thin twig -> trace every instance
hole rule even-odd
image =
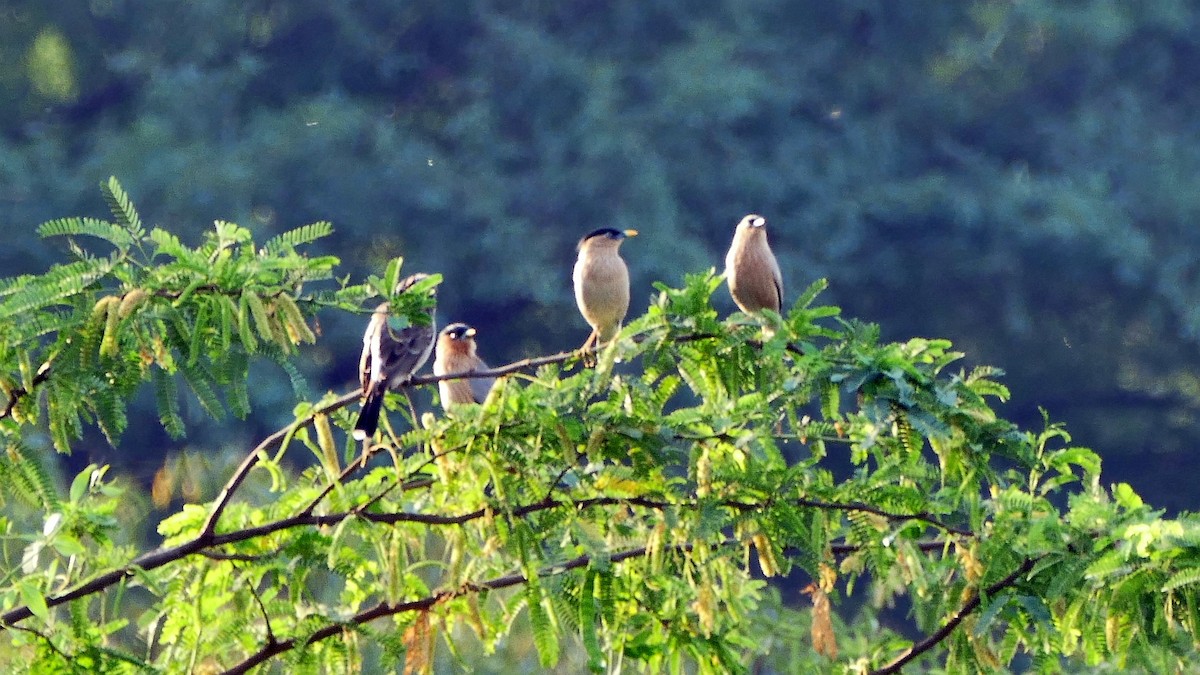
[[[269,614],[257,590],[252,583],[247,580],[247,587],[256,602],[264,619],[267,642],[268,645],[275,644],[277,640],[272,628]]]
[[[981,594],[975,593],[963,606],[950,617],[942,627],[908,649],[900,656],[881,668],[871,671],[871,675],[888,675],[898,672],[908,663],[934,647],[949,636],[965,618],[981,605]],[[985,594],[990,597],[1002,590],[1015,584],[1021,576],[1031,570],[1039,558],[1035,557],[1026,559],[1015,571],[999,581],[987,587]]]
[[[251,451],[250,451],[218,495],[201,532],[197,539],[202,540],[212,537],[215,532],[218,520],[229,503],[233,495],[259,461],[260,453],[278,446],[292,433],[313,423],[317,415],[326,414],[346,406],[358,400],[362,390],[356,389],[328,403],[313,409],[304,417],[299,419],[270,435]]]
[[[413,385],[430,384],[445,380],[491,378],[504,376],[524,370],[550,364],[561,363],[580,357],[578,349],[545,356],[525,359],[492,369],[468,371],[438,375],[413,376],[408,382]]]
[[[209,550],[202,550],[197,553],[212,560],[221,561],[252,562],[256,562],[271,557],[267,554],[249,554],[227,553]]]
[[[54,652],[66,663],[74,663],[75,659],[68,655],[55,645],[52,639],[47,635],[38,630],[22,626],[12,626],[16,630],[30,634],[42,640],[48,648]]]
[[[832,510],[857,511],[874,514],[890,520],[914,520],[924,522],[950,533],[966,537],[975,537],[974,532],[948,525],[927,512],[909,513],[894,513],[866,504],[858,502],[840,503],[801,498],[790,502],[802,506]]]
[[[830,545],[830,552],[835,556],[846,556],[866,549],[866,545],[853,544],[835,543]],[[931,540],[921,540],[912,543],[919,550],[923,552],[932,552],[944,549],[949,542],[946,540],[935,539]]]
[[[51,365],[51,360],[48,360],[40,366],[33,378],[29,390],[23,386],[19,386],[8,392],[8,399],[3,410],[0,410],[0,420],[9,417],[13,412],[20,399],[30,394],[39,385],[46,381],[50,377]]]

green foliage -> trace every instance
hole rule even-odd
[[[572,352],[509,367],[486,403],[408,418],[399,397],[391,397],[387,430],[360,448],[348,440],[354,394],[299,403],[293,421],[222,472],[226,485],[210,503],[187,503],[159,522],[160,548],[139,554],[125,540],[121,508],[130,493],[93,464],[60,489],[29,447],[44,427],[66,451],[89,421],[115,437],[137,385],[150,379],[165,428],[182,433],[180,381],[213,416],[230,406],[249,414],[244,382],[251,354],[294,367],[316,336],[306,329],[319,307],[356,312],[370,293],[386,296],[416,322],[440,278],[430,278],[415,298],[390,298],[401,270],[398,260],[363,284],[310,295],[300,285],[333,279],[335,260],[294,250],[330,233],[321,223],[255,248],[247,230],[222,222],[194,249],[159,228],[142,234],[136,212],[114,181],[106,186],[115,222],[52,221],[46,234],[103,239],[114,247],[101,267],[78,246],[73,264],[4,283],[30,314],[62,312],[63,329],[34,336],[22,325],[4,331],[9,403],[0,424],[9,452],[0,474],[16,490],[0,528],[2,665],[38,673],[84,666],[97,672],[246,670],[264,662],[301,672],[375,671],[401,659],[413,671],[504,659],[529,635],[524,667],[605,670],[748,672],[761,666],[841,672],[887,671],[910,663],[958,672],[1002,669],[1027,660],[1041,672],[1077,667],[1181,669],[1194,660],[1200,608],[1200,522],[1190,515],[1166,519],[1125,483],[1102,488],[1099,458],[1046,416],[1041,430],[1021,429],[991,407],[1009,396],[993,368],[953,369],[962,356],[944,339],[881,340],[879,329],[817,304],[823,281],[804,291],[771,336],[741,314],[722,319],[711,303],[722,282],[712,271],[689,275],[681,288],[660,284],[653,303],[587,366]],[[931,639],[918,643],[879,629],[877,614],[903,598],[914,626]],[[787,607],[765,579],[793,573],[808,577],[811,606]],[[849,596],[866,606],[853,621],[833,611]]]
[[[47,274],[6,280],[0,293],[0,380],[6,392],[35,390],[49,400],[47,423],[56,449],[66,453],[88,423],[95,423],[112,443],[127,428],[127,401],[139,384],[153,380],[161,421],[173,436],[184,432],[172,376],[180,376],[202,408],[216,418],[224,414],[227,404],[243,417],[250,412],[245,387],[251,357],[259,354],[282,361],[301,344],[316,342],[308,321],[321,306],[356,307],[366,295],[361,288],[343,288],[317,299],[303,291],[303,285],[330,280],[337,258],[306,256],[296,248],[331,234],[329,223],[318,223],[279,235],[257,250],[248,230],[220,220],[195,249],[158,227],[146,233],[137,211],[117,181],[112,178],[102,188],[114,221],[72,217],[51,221],[38,228],[43,237],[68,237],[75,261],[53,267]],[[12,419],[37,421],[40,411],[37,396],[13,396]],[[82,246],[78,237],[100,239],[115,249],[101,256]]]

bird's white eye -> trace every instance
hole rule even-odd
[[[753,227],[763,227],[766,223],[765,219],[761,217],[756,217],[751,220],[750,225]]]

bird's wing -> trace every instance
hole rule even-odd
[[[495,378],[471,378],[469,381],[471,387],[473,398],[477,403],[483,403],[487,397],[495,383]],[[476,370],[486,370],[490,367],[481,360],[476,365]]]
[[[391,387],[406,379],[422,366],[428,358],[436,335],[432,326],[410,326],[395,332],[388,328],[384,331],[380,350],[383,361],[383,377]]]
[[[776,304],[778,308],[777,313],[783,315],[783,294],[781,273],[777,267],[775,268],[773,283],[776,294]]]
[[[381,352],[381,341],[386,334],[387,307],[385,302],[373,313],[363,337],[363,346],[359,364],[360,383],[364,393],[368,391],[372,382],[380,379],[380,369],[383,362]]]

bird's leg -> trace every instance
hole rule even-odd
[[[599,332],[594,329],[580,349],[582,360],[585,367],[592,367],[596,365],[595,351],[598,342]]]

